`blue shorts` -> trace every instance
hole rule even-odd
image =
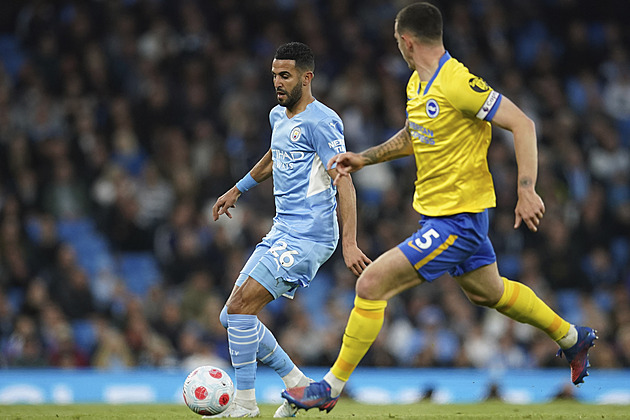
[[[236,286],[241,286],[247,277],[251,277],[267,289],[275,299],[281,296],[293,298],[295,291],[298,287],[308,287],[321,265],[329,259],[336,247],[338,241],[323,243],[300,239],[280,230],[275,225],[257,246],[243,268],[236,282]]]
[[[444,217],[432,217],[422,216],[420,222],[420,229],[397,246],[424,279],[430,282],[447,272],[456,277],[496,261],[496,256],[492,245],[487,235],[489,222],[487,210],[480,213],[465,213]]]

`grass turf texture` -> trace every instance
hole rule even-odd
[[[599,405],[585,404],[574,401],[561,401],[541,404],[516,405],[497,402],[487,402],[472,404],[447,404],[443,405],[424,402],[412,404],[384,405],[367,405],[344,399],[328,414],[313,409],[306,412],[300,410],[297,418],[342,419],[433,419],[438,420],[455,419],[459,420],[480,419],[514,420],[519,419],[533,420],[618,419],[630,419],[630,405]],[[164,404],[140,405],[72,404],[74,405],[0,405],[0,420],[37,419],[167,419],[201,419],[201,416],[195,414],[183,405]],[[278,405],[260,404],[262,418],[271,418]]]

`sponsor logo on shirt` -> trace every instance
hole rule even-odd
[[[433,145],[435,144],[434,133],[433,131],[423,126],[413,122],[409,121],[410,134],[411,134],[413,141],[417,140],[425,144]]]
[[[337,153],[341,153],[345,151],[344,140],[342,139],[336,139],[338,140],[330,141],[328,143],[328,147],[333,150]]]
[[[487,84],[482,78],[478,77],[474,77],[470,79],[468,83],[472,90],[476,92],[481,93],[488,91],[490,88]]]
[[[294,169],[295,165],[294,162],[304,159],[305,153],[301,151],[285,151],[277,149],[272,149],[272,156],[275,168],[286,170],[289,169]]]

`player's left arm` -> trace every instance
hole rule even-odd
[[[511,101],[504,95],[496,113],[491,122],[513,133],[518,172],[518,185],[517,189],[518,199],[515,210],[515,220],[514,229],[518,228],[523,221],[531,231],[536,232],[545,211],[545,207],[541,197],[535,192],[535,186],[537,179],[537,167],[538,163],[537,148],[537,142],[534,122],[518,107]]]
[[[337,183],[338,205],[338,213],[340,221],[342,233],[342,252],[346,266],[358,277],[371,261],[359,248],[357,244],[357,224],[356,201],[356,192],[351,178],[349,175],[340,178]],[[337,173],[336,169],[332,168],[327,171],[332,179],[336,179]]]
[[[234,208],[237,201],[244,191],[239,190],[238,183],[224,194],[218,198],[214,205],[212,210],[213,214],[213,220],[217,221],[222,214],[226,214],[229,218],[233,218],[230,212],[230,208]],[[254,185],[264,181],[272,176],[273,165],[272,152],[270,148],[248,173]]]

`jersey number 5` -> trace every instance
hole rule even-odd
[[[421,249],[427,249],[432,246],[433,238],[437,239],[438,237],[439,239],[439,233],[434,229],[432,228],[422,234],[422,238],[423,240],[422,241],[420,237],[415,239],[415,244]]]

